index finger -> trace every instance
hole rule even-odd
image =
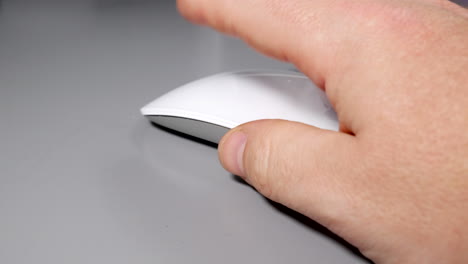
[[[333,1],[313,1],[295,0],[291,1],[275,0],[247,0],[243,1],[233,0],[178,0],[177,2],[180,12],[187,18],[193,22],[210,26],[218,30],[241,38],[253,47],[265,54],[281,60],[290,62],[302,69],[315,69],[306,73],[323,89],[325,70],[331,66],[325,58],[330,57],[333,52],[333,48],[329,44],[330,35],[327,31],[330,26],[329,16],[330,8],[326,7]],[[317,49],[324,46],[328,49]]]

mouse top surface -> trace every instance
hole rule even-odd
[[[217,127],[229,129],[250,121],[262,119],[282,119],[299,122],[331,130],[338,130],[338,122],[337,117],[324,92],[315,85],[304,75],[297,72],[272,70],[268,71],[262,70],[252,70],[218,74],[206,77],[181,86],[161,96],[142,108],[140,112],[154,122],[182,132],[206,139],[203,135],[204,131],[193,133],[192,129],[196,122],[211,124]],[[181,128],[180,120],[188,120]],[[171,119],[178,120],[176,126]]]

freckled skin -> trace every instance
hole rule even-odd
[[[247,123],[232,130],[222,139],[219,149],[220,161],[228,171],[236,172],[265,196],[283,204],[317,221],[359,248],[364,254],[378,264],[409,263],[468,263],[468,10],[447,1],[435,0],[367,0],[358,1],[332,0],[177,0],[181,13],[190,20],[239,37],[264,54],[293,63],[324,90],[338,114],[341,132],[326,131],[302,124],[280,120],[264,120]],[[240,153],[237,142],[239,132],[248,138]]]

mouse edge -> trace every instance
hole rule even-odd
[[[200,118],[188,117],[183,116],[179,115],[173,115],[160,113],[158,114],[144,115],[148,120],[154,124],[163,128],[167,129],[206,141],[211,142],[218,145],[222,137],[234,126],[232,125],[226,125],[219,122],[212,122],[206,121]]]
[[[157,117],[167,117],[176,119],[176,118],[195,121],[213,125],[223,127],[227,129],[231,129],[239,125],[234,122],[222,119],[216,116],[206,115],[194,112],[178,109],[158,109],[152,108],[150,109],[146,106],[140,109],[140,113],[148,119],[157,124]]]

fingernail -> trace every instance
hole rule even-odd
[[[243,156],[247,139],[247,135],[243,132],[238,130],[238,131],[233,132],[229,135],[227,139],[223,140],[220,151],[221,159],[223,165],[225,169],[234,174],[241,177],[245,177],[245,173],[243,163]]]

